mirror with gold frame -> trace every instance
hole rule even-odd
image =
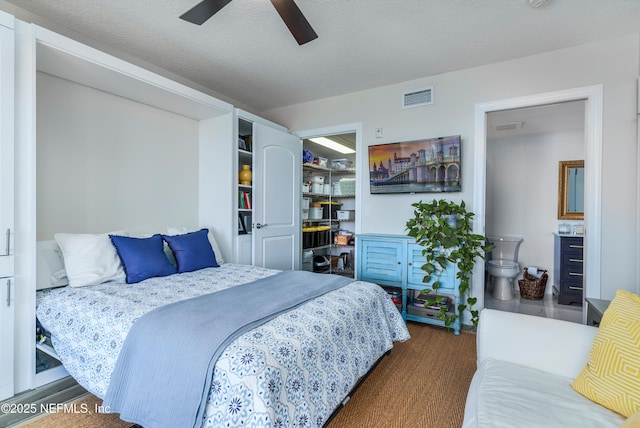
[[[558,219],[575,220],[584,220],[584,160],[573,160],[569,161],[559,161],[558,209]]]

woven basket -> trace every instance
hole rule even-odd
[[[547,271],[544,269],[542,276],[537,277],[528,273],[528,268],[525,267],[523,278],[518,281],[521,297],[526,299],[539,300],[543,298],[545,293],[546,283],[548,278]]]

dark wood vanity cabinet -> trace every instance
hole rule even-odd
[[[564,235],[556,234],[554,241],[554,282],[553,291],[557,298],[559,304],[567,305],[573,303],[582,304],[583,300],[584,268],[583,256],[584,252],[583,237],[572,235]]]

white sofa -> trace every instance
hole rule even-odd
[[[477,369],[470,386],[466,402],[463,428],[486,427],[524,428],[529,427],[589,427],[600,428],[620,426],[624,421],[623,417],[591,401],[574,391],[570,384],[580,372],[586,363],[597,328],[575,323],[501,311],[486,309],[481,312],[477,335]]]

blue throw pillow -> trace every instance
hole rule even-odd
[[[112,242],[115,247],[122,262],[126,276],[126,283],[136,283],[152,277],[156,277],[165,276],[177,273],[176,267],[170,263],[164,251],[164,243],[160,233],[147,238],[137,238],[114,235],[109,235]]]
[[[167,242],[175,257],[179,273],[188,272],[210,267],[219,267],[215,255],[208,238],[208,229],[202,229],[198,231],[179,235],[168,236],[170,235],[162,235],[163,239]]]

